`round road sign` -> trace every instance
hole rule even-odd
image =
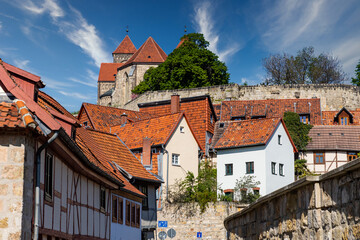
[[[165,231],[161,231],[160,233],[159,231],[158,237],[159,235],[159,239],[163,240],[166,239],[167,235]]]
[[[172,228],[168,230],[167,234],[169,238],[174,238],[176,235],[176,231]]]

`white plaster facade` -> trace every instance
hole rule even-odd
[[[282,124],[279,124],[272,136],[266,145],[247,147],[241,147],[229,149],[217,149],[217,181],[218,185],[222,190],[229,189],[234,189],[236,181],[246,175],[246,162],[254,162],[254,173],[250,174],[255,176],[255,180],[260,182],[260,195],[265,195],[294,181],[294,150],[291,142]],[[226,175],[225,168],[225,164],[233,164],[233,175]],[[279,165],[283,164],[284,175],[282,177],[279,173]],[[275,174],[272,174],[272,170],[271,165],[273,161],[275,164]],[[281,144],[278,143],[278,135],[280,135],[282,140]]]

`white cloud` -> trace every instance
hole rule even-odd
[[[67,82],[55,80],[50,78],[45,77],[41,80],[46,84],[46,88],[54,89],[55,90],[59,90],[67,88],[73,87],[73,85]]]
[[[25,60],[15,59],[14,62],[15,66],[19,68],[24,69],[28,68],[28,64],[31,62],[29,60]]]
[[[60,21],[56,22],[61,31],[70,41],[78,46],[88,55],[93,59],[95,66],[99,67],[102,62],[111,62],[111,60],[104,48],[104,44],[102,40],[99,36],[95,26],[87,22],[80,12],[73,8],[70,9],[74,15],[74,20],[70,22],[71,21]]]
[[[92,96],[85,95],[77,92],[71,92],[57,91],[63,95],[71,97],[73,97],[84,100],[88,100],[92,99]]]
[[[65,14],[63,10],[57,3],[55,0],[45,0],[40,3],[34,3],[34,1],[29,0],[25,1],[21,4],[21,7],[29,12],[36,15],[40,15],[44,13],[49,13],[50,16],[54,19],[61,17],[63,17]]]
[[[86,71],[87,75],[85,75],[81,76],[82,81],[75,77],[73,77],[67,78],[71,81],[82,84],[88,86],[92,87],[97,88],[97,83],[98,77],[92,70],[88,69]]]
[[[336,47],[334,51],[334,55],[338,57],[342,62],[344,71],[350,73],[348,74],[354,75],[354,72],[357,64],[360,59],[360,48],[359,50],[360,44],[360,33],[358,36],[347,40],[342,42],[341,44]]]
[[[202,33],[207,41],[209,41],[209,49],[213,52],[218,55],[220,60],[225,61],[230,57],[240,50],[239,44],[234,42],[228,43],[228,47],[220,50],[218,46],[219,42],[219,35],[214,28],[215,23],[213,17],[210,12],[211,3],[207,1],[205,1],[195,6],[195,18],[194,20],[198,31]]]
[[[69,79],[69,80],[74,82],[82,84],[88,86],[97,88],[97,84],[93,82],[86,81],[80,80],[76,78],[72,77],[71,77],[67,79]]]
[[[58,27],[60,32],[71,42],[79,47],[92,59],[94,64],[99,67],[102,62],[111,62],[111,59],[108,53],[105,49],[103,41],[100,37],[99,34],[94,25],[88,23],[79,11],[70,6],[69,5],[70,11],[66,15],[65,12],[55,0],[44,0],[40,2],[38,1],[26,0],[24,4],[18,4],[26,11],[36,15],[49,14],[52,19],[52,23]],[[23,26],[22,29],[26,35],[31,36],[31,28]]]

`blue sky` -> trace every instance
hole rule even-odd
[[[265,73],[262,67],[262,59],[273,53],[287,52],[293,54],[307,46],[314,46],[317,54],[325,52],[338,57],[345,71],[351,78],[354,74],[355,67],[360,58],[360,0],[333,0],[293,1],[289,0],[257,1],[220,0],[216,1],[205,0],[199,1],[192,0],[176,1],[163,0],[129,1],[115,1],[76,0],[72,1],[40,0],[0,0],[0,56],[3,60],[40,76],[46,85],[45,91],[54,97],[70,111],[78,110],[83,102],[96,103],[97,91],[97,78],[101,62],[112,62],[112,53],[126,34],[125,29],[129,25],[129,35],[137,49],[151,35],[167,54],[171,53],[184,33],[184,24],[189,32],[202,32],[210,43],[210,50],[218,54],[228,67],[232,82],[239,83],[257,84],[263,81]]]

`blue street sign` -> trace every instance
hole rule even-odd
[[[161,228],[167,228],[168,224],[168,222],[166,221],[158,221],[158,227]]]
[[[202,238],[202,232],[197,232],[197,238]]]

